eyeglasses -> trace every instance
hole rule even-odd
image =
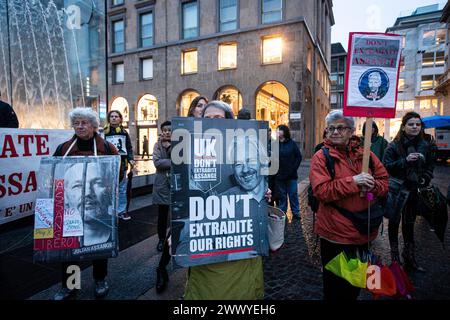
[[[74,121],[72,124],[73,127],[83,126],[84,127],[89,125],[91,123],[88,121]]]
[[[341,126],[337,127],[331,126],[327,128],[326,129],[327,133],[332,134],[333,134],[336,129],[340,135],[341,134],[346,130],[349,130],[353,128],[349,127],[345,127]]]

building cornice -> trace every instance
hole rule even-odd
[[[117,15],[123,14],[126,13],[126,7],[119,7],[121,8],[114,9],[110,9],[108,12],[108,16],[111,17]]]
[[[152,6],[155,5],[156,1],[157,0],[146,0],[148,1],[144,1],[136,3],[135,6],[136,9],[140,9],[148,6]]]

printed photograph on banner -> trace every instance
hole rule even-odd
[[[105,139],[109,142],[113,144],[117,149],[118,150],[120,155],[127,155],[126,142],[126,137],[123,135],[114,135],[110,136],[105,136]]]
[[[34,235],[34,239],[44,239],[53,238],[53,231],[54,211],[53,213],[54,206],[53,197],[48,199],[36,199],[35,212],[35,222]]]
[[[116,256],[118,249],[117,218],[117,203],[118,181],[120,162],[120,156],[104,156],[102,157],[90,157],[74,158],[48,157],[41,160],[40,177],[38,181],[38,194],[42,197],[52,198],[53,202],[53,237],[45,240],[35,239],[34,246],[34,261],[55,261],[97,259]]]
[[[267,179],[268,168],[267,139],[267,122],[241,120],[176,118],[171,121],[174,134],[178,128],[185,131],[190,142],[190,150],[183,151],[188,153],[187,161],[180,164],[172,163],[172,186],[177,186],[171,190],[172,212],[172,250],[176,263],[184,267],[251,258],[268,254],[267,225],[267,204],[264,196],[268,188]],[[180,141],[173,141],[172,157],[184,144]],[[196,122],[195,134],[190,134],[194,128]],[[201,134],[197,129],[201,123]],[[214,129],[214,134],[209,132]]]
[[[344,105],[344,113],[349,116],[368,117],[376,117],[389,118],[394,116],[397,97],[397,86],[399,74],[399,67],[401,55],[401,36],[388,34],[374,33],[351,33],[349,41],[349,53],[347,59],[347,63]]]

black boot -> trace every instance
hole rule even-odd
[[[406,243],[405,246],[402,256],[404,260],[404,263],[405,269],[410,271],[425,272],[425,269],[420,266],[417,262],[415,258],[415,248],[414,243]]]
[[[163,292],[166,288],[167,287],[167,283],[169,280],[168,274],[166,269],[162,267],[163,268],[159,267],[157,269],[156,291],[159,294]]]

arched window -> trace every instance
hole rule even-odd
[[[149,122],[153,122],[157,120],[158,118],[158,104],[157,100],[153,95],[149,94],[144,94],[140,99],[138,103],[136,111],[138,123],[140,125],[144,125]]]
[[[177,102],[178,100],[177,106],[178,104],[179,115],[182,116],[187,116],[189,109],[191,103],[193,99],[200,95],[198,91],[191,89],[190,89],[183,91],[179,96]]]
[[[256,120],[269,121],[269,126],[274,132],[277,127],[282,124],[288,125],[289,119],[289,96],[288,91],[284,85],[276,81],[268,81],[260,86],[256,93]]]
[[[129,106],[127,100],[123,97],[118,97],[114,99],[111,105],[111,109],[109,110],[116,110],[120,112],[122,114],[123,118],[123,122],[129,122]]]
[[[221,88],[217,90],[214,96],[214,100],[219,100],[225,102],[231,106],[234,114],[236,117],[241,107],[242,109],[242,97],[239,91],[236,87],[229,85],[227,86],[221,87]]]

